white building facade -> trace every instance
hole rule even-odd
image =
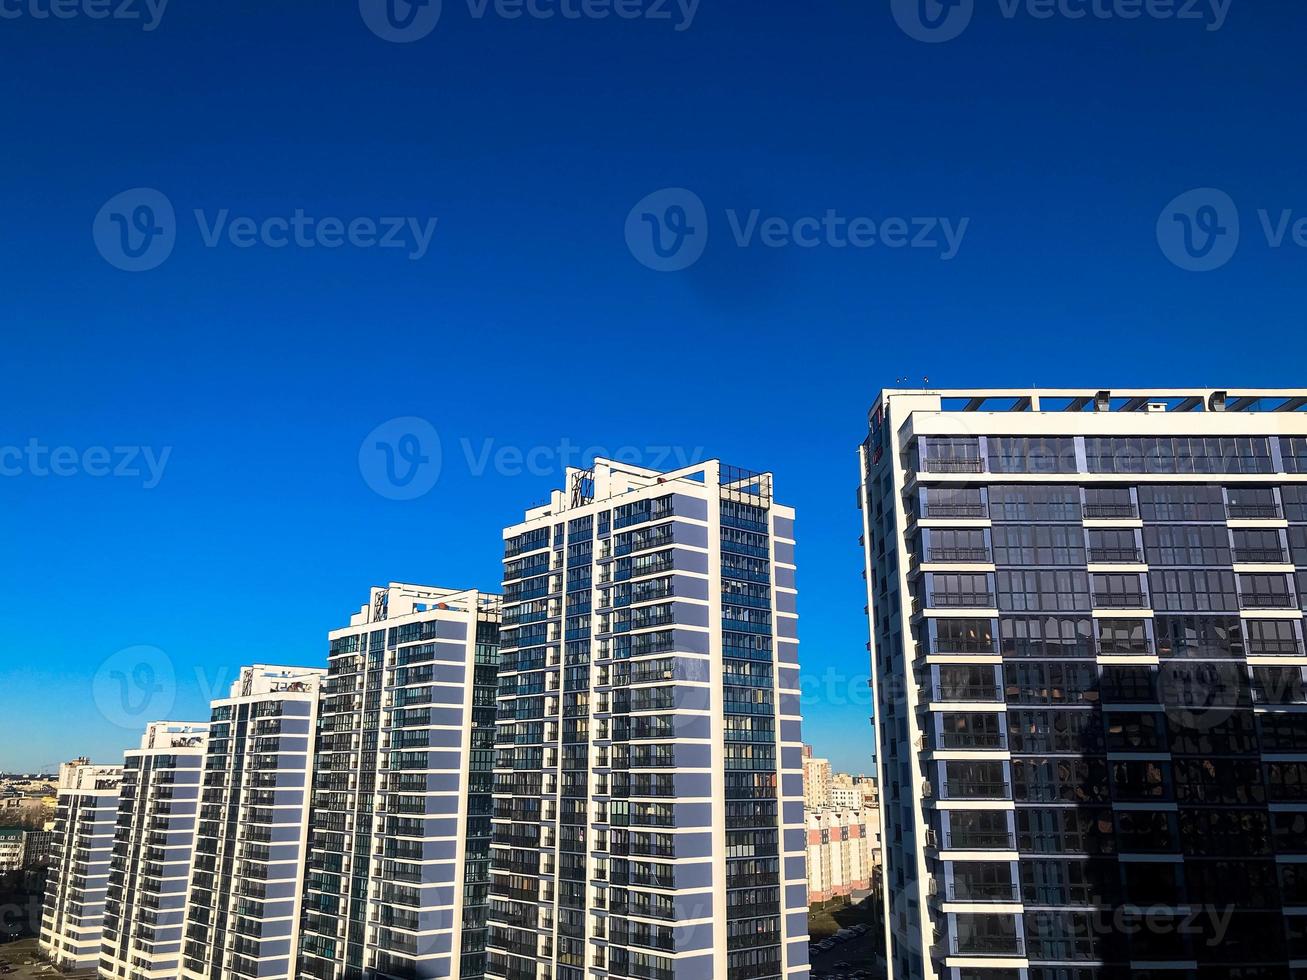
[[[597,458],[591,470],[568,469],[566,487],[504,532],[504,605],[495,764],[495,812],[487,975],[505,980],[579,980],[583,978],[799,978],[808,974],[793,511],[772,500],[771,477],[710,462],[666,474]]]
[[[194,849],[201,774],[208,728],[205,723],[159,721],[148,724],[139,748],[126,752],[117,805],[98,972],[104,980],[175,980],[179,970],[187,891]]]
[[[1307,583],[1307,390],[1062,390],[886,391],[876,400],[862,454],[862,512],[885,853],[885,902],[890,977],[964,980],[1096,980],[1136,973],[1179,980],[1298,975],[1307,963],[1307,915],[1299,871],[1307,848],[1307,671],[1302,622]]]
[[[63,969],[80,970],[97,968],[100,957],[104,911],[122,770],[122,765],[98,765],[82,759],[61,767],[49,874],[39,941],[41,951]]]
[[[329,667],[322,694],[318,753],[315,759],[309,852],[298,975],[329,980],[357,978],[477,978],[483,973],[491,801],[490,794],[499,611],[499,596],[482,592],[394,583],[374,590],[347,627],[330,632]]]
[[[243,667],[227,698],[212,701],[209,738],[204,760],[181,976],[189,980],[241,977],[287,980],[294,976],[307,846],[308,811],[319,689],[325,669],[260,664]]]

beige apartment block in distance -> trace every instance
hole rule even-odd
[[[832,808],[806,811],[809,903],[813,904],[872,891],[879,858],[879,815],[876,810]]]
[[[805,809],[823,808],[831,805],[832,768],[828,759],[813,757],[811,746],[805,745],[803,749],[803,788]]]

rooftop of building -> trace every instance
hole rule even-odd
[[[388,621],[439,610],[468,611],[474,608],[484,616],[496,616],[503,601],[500,594],[473,589],[455,589],[396,582],[383,586],[371,587],[369,601],[351,616],[349,627],[354,627]]]
[[[888,400],[903,396],[938,398],[940,411],[977,412],[1307,412],[1307,388],[1188,388],[1159,386],[1147,388],[1098,389],[1086,388],[1063,388],[883,389],[876,397],[869,414],[872,419]]]
[[[726,464],[715,458],[665,471],[596,456],[589,468],[567,467],[564,488],[554,488],[548,500],[526,510],[525,521],[555,516],[598,502],[609,501],[656,487],[669,492],[679,487],[702,489],[707,486],[716,487],[726,496],[737,498],[742,502],[769,506],[772,501],[773,474],[766,472],[757,472]]]

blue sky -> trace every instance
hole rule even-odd
[[[928,43],[912,35],[913,8],[884,1],[803,5],[703,0],[694,9],[629,0],[630,18],[506,16],[515,8],[448,0],[429,35],[396,44],[368,28],[372,4],[172,0],[157,18],[138,0],[139,20],[90,17],[97,0],[78,0],[69,18],[40,17],[49,0],[6,0],[1,20],[0,313],[5,369],[0,395],[0,478],[0,615],[5,653],[0,698],[0,768],[40,767],[83,752],[109,760],[136,737],[119,722],[143,684],[173,716],[196,716],[243,662],[321,663],[326,635],[385,580],[496,587],[500,529],[560,481],[560,445],[634,451],[646,462],[704,455],[776,473],[776,495],[799,510],[801,615],[810,741],[839,766],[860,771],[871,762],[855,454],[874,392],[903,376],[943,385],[1301,385],[1306,255],[1292,224],[1306,213],[1301,49],[1307,9],[1284,0],[1193,5],[1196,17],[1131,16],[1131,0],[1097,0],[1100,16],[1072,17],[1080,5],[973,0]],[[358,457],[370,432],[401,416],[428,421],[418,452],[441,448],[438,480],[416,500],[374,491],[381,464]],[[1193,221],[1224,236],[1211,270],[1190,272],[1161,228],[1180,228],[1170,202],[1198,187]],[[153,269],[133,272],[114,235],[166,227],[170,250]],[[677,271],[658,271],[649,213],[668,242],[685,227],[698,258]],[[395,217],[400,248],[380,246]],[[297,212],[314,230],[289,237]]]

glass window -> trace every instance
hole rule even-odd
[[[930,647],[931,652],[940,653],[995,653],[993,621],[988,619],[952,618],[931,619],[930,626],[935,638]]]
[[[1267,473],[1272,471],[1269,441],[1266,437],[1086,437],[1085,442],[1088,472],[1102,473]]]
[[[994,486],[988,488],[992,519],[999,522],[1042,521],[1080,522],[1081,518],[1080,490],[1073,486],[1028,485]]]
[[[963,518],[967,519],[984,518],[986,514],[984,499],[981,489],[968,487],[929,487],[922,490],[924,511],[924,516],[928,518]]]
[[[1297,484],[1299,485],[1281,487],[1281,499],[1283,506],[1285,519],[1292,521],[1307,521],[1307,485]]]
[[[1166,738],[1165,716],[1158,712],[1104,712],[1104,725],[1107,751],[1123,752],[1169,751]]]
[[[1071,661],[1030,661],[1004,663],[1006,700],[1011,704],[1064,704],[1093,703],[1098,701],[1098,675],[1094,663]]]
[[[1009,708],[1007,718],[1010,751],[1018,753],[1095,753],[1103,751],[1102,733],[1095,712],[1081,708],[1053,708],[1041,709]]]
[[[1154,608],[1159,611],[1237,611],[1239,607],[1233,571],[1193,569],[1163,569],[1149,572],[1149,587]]]
[[[986,543],[986,532],[980,528],[966,528],[962,529],[929,529],[924,532],[926,539],[925,559],[930,562],[985,562],[990,560],[989,550]]]
[[[1259,573],[1255,574],[1239,574],[1238,585],[1241,602],[1244,608],[1295,608],[1296,601],[1289,578],[1286,574]]]
[[[1143,485],[1138,488],[1140,515],[1145,522],[1190,521],[1225,522],[1226,516],[1223,494],[1219,486],[1182,485],[1175,486]]]
[[[1286,620],[1251,619],[1245,622],[1247,650],[1249,655],[1299,655],[1303,651],[1299,620]]]
[[[1000,569],[996,574],[998,607],[1001,611],[1022,612],[1051,611],[1086,611],[1090,608],[1088,575],[1086,571],[1069,569],[1051,570],[1018,570]]]
[[[1243,656],[1243,622],[1236,616],[1156,616],[1153,623],[1160,657],[1226,658]]]
[[[1228,534],[1225,526],[1185,524],[1173,525],[1146,525],[1143,530],[1146,560],[1150,565],[1167,566],[1227,566],[1231,564],[1231,557]]]
[[[1153,652],[1150,632],[1150,621],[1141,619],[1101,618],[1096,621],[1099,654],[1108,655],[1147,655]]]
[[[1000,621],[1001,651],[1004,656],[1029,657],[1094,657],[1093,635],[1091,631],[1092,621],[1086,617],[1068,617],[1054,616],[1028,617],[1004,616]]]
[[[930,436],[921,438],[919,445],[923,467],[927,472],[981,472],[982,466],[979,442],[978,437],[962,437]]]
[[[1233,543],[1234,561],[1240,563],[1280,563],[1286,560],[1283,541],[1279,530],[1272,528],[1235,528],[1230,532]]]
[[[992,530],[994,562],[999,565],[1085,565],[1086,561],[1083,530],[1078,526],[1049,524],[1039,525],[1008,525],[998,524]]]
[[[1092,528],[1087,531],[1089,561],[1103,564],[1140,562],[1140,554],[1135,530],[1128,528]]]
[[[1084,490],[1084,514],[1087,519],[1108,519],[1133,518],[1137,515],[1132,493],[1130,487],[1091,487]]]
[[[1226,489],[1227,506],[1229,517],[1233,519],[1275,519],[1281,516],[1276,489],[1271,487],[1240,487]]]
[[[1148,601],[1143,576],[1138,573],[1095,573],[1091,577],[1091,585],[1095,608],[1142,608],[1148,606]]]
[[[1074,438],[1063,437],[990,436],[987,440],[990,471],[998,473],[1073,473],[1078,471]]]
[[[1307,437],[1281,437],[1280,442],[1282,459],[1285,473],[1307,473]]]

